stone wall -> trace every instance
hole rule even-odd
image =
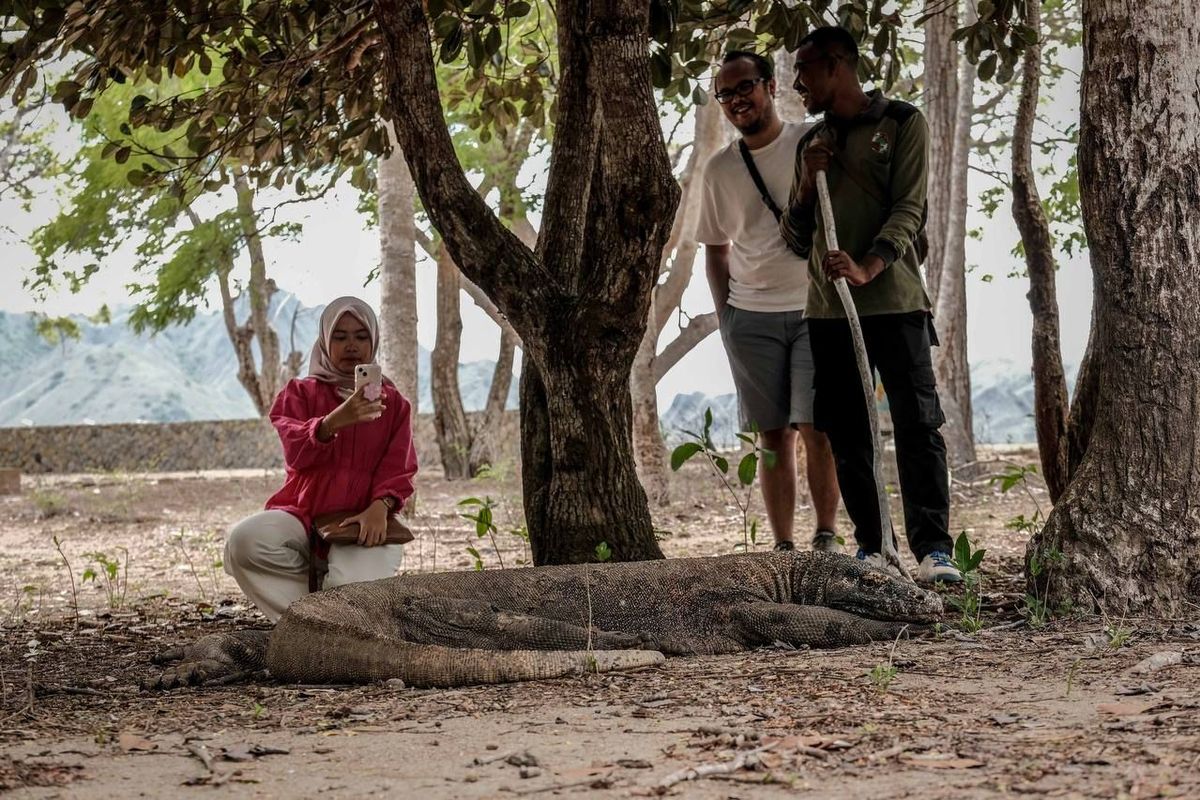
[[[15,467],[27,474],[97,472],[109,471],[146,472],[249,468],[281,468],[283,464],[279,439],[268,421],[261,419],[145,424],[82,425],[12,428],[0,428],[0,467]],[[432,415],[417,415],[414,436],[420,462],[426,466],[440,464]],[[519,453],[517,412],[508,412],[502,424],[499,459],[515,461]]]

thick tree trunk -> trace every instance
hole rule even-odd
[[[380,271],[380,315],[381,337],[379,360],[386,374],[412,405],[414,413],[418,410],[418,347],[417,332],[415,186],[403,154],[394,149],[391,156],[380,161],[378,173],[379,219],[381,252]]]
[[[946,10],[926,21],[925,60],[926,111],[930,125],[929,216],[927,227],[930,244],[926,272],[940,344],[933,352],[934,368],[946,421],[942,429],[951,468],[973,463],[976,459],[967,346],[965,260],[967,194],[975,68],[957,53],[957,44],[950,38],[958,24],[957,7],[952,3]]]
[[[435,346],[431,358],[431,389],[436,437],[445,476],[449,480],[468,478],[472,473],[469,467],[469,455],[471,447],[471,432],[462,401],[458,376],[458,367],[460,358],[462,324],[460,310],[459,271],[443,245],[438,248],[437,269],[437,302]]]
[[[1012,212],[1021,236],[1030,284],[1028,296],[1033,319],[1032,342],[1032,361],[1034,388],[1034,417],[1043,476],[1052,501],[1056,503],[1065,490],[1068,480],[1068,393],[1062,362],[1055,272],[1057,268],[1048,221],[1041,203],[1032,162],[1032,139],[1038,102],[1041,65],[1041,41],[1028,47],[1023,56],[1022,84],[1012,147],[1013,201]],[[1041,37],[1041,4],[1031,2],[1026,9],[1026,24]]]
[[[1083,461],[1042,532],[1031,540],[1026,559],[1059,564],[1031,579],[1032,589],[1054,606],[1065,600],[1086,609],[1099,607],[1111,614],[1176,616],[1193,612],[1200,599],[1200,341],[1200,89],[1200,4],[1197,0],[1092,0],[1084,5],[1084,52],[1079,159],[1083,211],[1096,289],[1090,369],[1097,371],[1096,413]]]
[[[644,331],[650,296],[680,193],[671,173],[650,81],[648,37],[649,6],[636,0],[620,0],[590,5],[561,0],[556,7],[560,67],[557,121],[538,248],[532,253],[480,199],[458,163],[441,109],[427,23],[420,0],[378,0],[373,7],[384,45],[387,83],[400,141],[426,209],[463,273],[485,291],[518,332],[523,344],[522,447],[526,518],[536,564],[596,559],[596,545],[606,541],[616,561],[660,556],[645,494],[637,480],[632,452],[629,372]]]

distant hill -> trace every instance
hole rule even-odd
[[[127,326],[128,310],[116,310],[110,324],[95,324],[80,316],[81,340],[52,347],[36,333],[31,315],[0,312],[0,426],[232,419],[254,417],[254,408],[236,377],[237,365],[219,312],[199,313],[189,325],[171,328],[155,336],[138,336]],[[1033,388],[1028,368],[1009,360],[989,360],[972,365],[975,433],[980,442],[1019,443],[1035,441],[1032,417]],[[736,445],[737,405],[734,394],[712,396],[697,392],[677,395],[660,416],[668,440],[680,441],[684,430],[701,430],[705,408],[711,407],[714,415],[713,438],[721,446]],[[291,293],[277,292],[269,312],[286,350],[291,340],[306,355],[315,335],[321,307],[304,307]],[[459,364],[459,381],[467,410],[483,409],[495,362],[485,360]],[[432,408],[430,389],[430,353],[421,347],[418,354],[419,411],[427,414]],[[516,408],[518,388],[514,378],[507,406]],[[1068,382],[1074,385],[1075,365],[1067,365]]]
[[[981,443],[1029,443],[1037,441],[1032,417],[1033,403],[1033,386],[1030,371],[1012,360],[996,359],[979,362],[972,366],[972,384],[973,424],[976,440]],[[685,431],[699,432],[702,427],[705,409],[712,408],[714,418],[712,437],[716,445],[730,447],[737,444],[738,409],[735,394],[712,396],[698,392],[677,395],[669,407],[661,413],[660,423],[669,443],[679,443],[687,438]],[[1076,365],[1068,364],[1065,368],[1068,386],[1073,387],[1077,370]]]
[[[200,313],[189,325],[170,328],[154,336],[138,336],[127,326],[128,309],[119,309],[108,324],[95,324],[82,317],[74,318],[81,328],[81,339],[53,347],[37,335],[31,315],[0,311],[0,426],[236,419],[256,416],[253,405],[237,378],[237,364],[219,312]],[[322,307],[304,307],[293,295],[280,291],[274,298],[269,312],[286,351],[293,340],[306,357],[315,335]],[[494,361],[461,363],[459,378],[466,410],[482,410],[490,386]],[[419,395],[418,407],[421,412],[431,411],[430,353],[421,347],[418,354]],[[517,405],[517,383],[514,379],[508,400],[511,408]],[[241,302],[238,317],[243,319],[246,310]]]

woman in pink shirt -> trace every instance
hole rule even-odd
[[[285,485],[266,502],[266,509],[237,523],[227,536],[224,564],[246,595],[273,622],[291,602],[308,592],[309,560],[325,553],[311,553],[308,533],[315,517],[334,512],[355,512],[345,523],[359,523],[358,545],[334,545],[328,549],[325,588],[393,576],[403,559],[403,544],[384,544],[388,516],[399,511],[412,494],[417,462],[412,440],[411,405],[385,377],[381,396],[373,402],[354,389],[354,367],[375,362],[378,345],[378,322],[369,305],[354,297],[342,297],[330,303],[322,314],[318,338],[311,352],[308,378],[290,380],[275,400],[269,416],[282,441],[286,467]]]

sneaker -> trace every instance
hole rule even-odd
[[[795,550],[794,542],[790,540],[781,540],[775,543],[773,550],[779,552],[786,552]]]
[[[921,560],[918,569],[917,580],[930,583],[936,582],[951,583],[960,583],[963,579],[962,574],[954,565],[948,553],[941,551],[934,551]]]
[[[884,556],[879,552],[868,553],[860,548],[854,557],[859,561],[865,562],[866,565],[882,571],[890,575],[897,577],[901,576],[900,572],[896,568],[889,564]]]
[[[811,543],[811,550],[819,552],[839,552],[839,546],[836,533],[832,531],[824,529],[818,529],[813,536]]]

